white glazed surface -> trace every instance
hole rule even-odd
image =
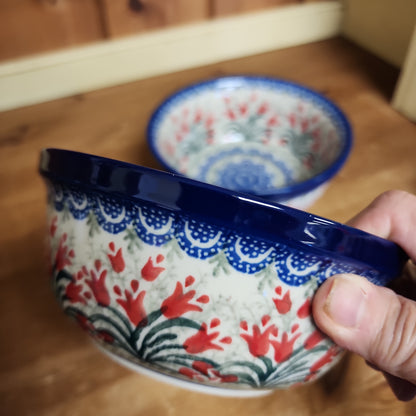
[[[50,188],[50,207],[49,211],[51,254],[51,264],[56,295],[66,313],[74,317],[87,332],[112,354],[135,366],[196,383],[201,386],[207,385],[234,390],[254,389],[258,392],[273,388],[283,388],[315,379],[325,372],[338,360],[340,349],[316,330],[310,314],[310,302],[317,285],[332,274],[341,272],[374,273],[329,258],[298,251],[283,244],[259,240],[243,234],[187,219],[178,214],[145,204],[130,205],[100,194],[87,195],[80,191],[56,186]]]

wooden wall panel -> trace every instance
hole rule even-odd
[[[100,15],[99,5],[96,0],[0,0],[0,60],[3,60],[66,47],[96,41],[103,38],[105,33]]]
[[[210,17],[210,0],[105,0],[100,0],[105,18],[107,32],[110,37],[115,37],[128,34],[139,33],[144,31],[206,19]]]
[[[63,49],[76,45],[91,43],[108,38],[114,38],[161,28],[219,17],[260,10],[276,6],[329,0],[0,0],[0,62],[6,60],[53,50]]]
[[[214,16],[224,16],[253,11],[257,11],[273,7],[287,5],[294,5],[304,3],[312,2],[325,1],[326,0],[211,0],[212,4],[212,12]]]

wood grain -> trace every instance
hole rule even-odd
[[[414,149],[416,126],[392,109],[389,102],[398,75],[396,70],[344,40],[334,39],[149,79],[31,107],[0,113],[0,265],[0,392],[1,414],[17,416],[52,416],[95,415],[108,416],[217,415],[264,416],[321,415],[404,416],[416,413],[416,402],[399,403],[390,391],[381,374],[367,367],[362,359],[354,355],[347,355],[340,365],[319,381],[302,387],[275,392],[269,396],[253,399],[227,399],[187,392],[134,373],[115,364],[96,350],[85,335],[61,313],[53,297],[47,275],[44,245],[45,211],[45,189],[37,171],[39,152],[43,147],[52,146],[88,152],[153,167],[160,167],[150,153],[145,140],[146,124],[153,109],[168,94],[180,87],[199,80],[225,74],[252,73],[276,76],[305,84],[331,98],[345,111],[354,128],[355,144],[351,157],[321,199],[311,208],[311,212],[344,222],[383,191],[392,188],[400,188],[416,194],[416,178]]]
[[[71,46],[94,42],[104,37],[104,29],[96,0],[1,0],[0,5],[0,61],[47,51],[66,48]]]
[[[119,1],[107,0],[101,0],[100,2],[103,13],[105,17],[105,23],[108,36],[113,37],[135,33],[140,33],[149,30],[187,23],[209,18],[209,0],[123,0]]]

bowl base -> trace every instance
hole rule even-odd
[[[195,392],[200,393],[218,396],[234,398],[251,398],[264,396],[273,392],[273,389],[251,389],[223,387],[217,387],[179,379],[164,373],[149,369],[132,362],[129,360],[118,355],[99,342],[92,340],[93,344],[103,353],[111,359],[121,365],[133,371],[151,378],[157,381],[169,384],[173,386],[178,387]]]

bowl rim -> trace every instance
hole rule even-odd
[[[332,101],[320,93],[310,88],[298,83],[291,81],[267,76],[247,75],[227,75],[193,83],[177,90],[165,98],[156,108],[151,115],[146,130],[146,136],[149,147],[154,156],[161,165],[170,172],[181,174],[178,170],[173,167],[160,153],[156,144],[156,133],[159,125],[165,113],[179,101],[187,98],[190,94],[208,89],[229,88],[245,85],[256,84],[261,84],[271,86],[280,89],[284,88],[290,91],[294,91],[305,95],[322,105],[326,110],[330,110],[332,120],[336,119],[337,125],[342,127],[345,138],[341,152],[333,163],[321,172],[306,180],[256,195],[257,196],[277,199],[282,200],[295,197],[308,192],[327,182],[337,174],[344,165],[350,154],[353,146],[353,133],[351,125],[343,111]]]
[[[407,256],[401,248],[393,242],[337,222],[303,211],[250,195],[229,190],[190,179],[183,176],[95,155],[57,148],[46,148],[41,151],[39,165],[39,173],[47,181],[76,187],[87,193],[104,193],[131,203],[144,202],[183,216],[248,235],[253,238],[266,240],[275,244],[282,242],[301,251],[359,263],[373,268],[391,279],[398,276],[407,260]]]

